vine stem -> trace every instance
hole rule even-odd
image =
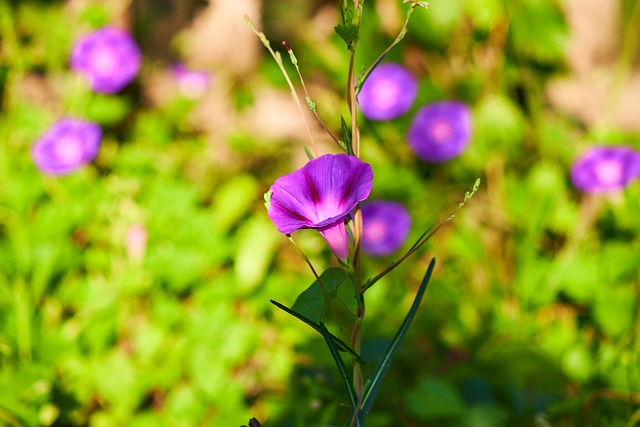
[[[304,125],[310,141],[314,156],[318,157],[319,153],[314,140],[299,97],[297,92],[284,66],[280,53],[273,50],[269,41],[263,32],[258,31],[251,19],[246,14],[244,18],[249,28],[253,31],[270,53],[276,62],[288,85],[293,98],[302,117]]]
[[[357,313],[352,331],[351,340],[352,347],[356,353],[360,354],[362,341],[361,326],[365,314],[364,291],[361,279],[360,256],[360,244],[362,233],[362,215],[358,205],[355,212],[353,222],[354,244],[353,268],[355,276],[354,290],[356,294],[357,308]],[[351,42],[349,46],[349,65],[346,91],[347,101],[351,117],[351,139],[354,154],[358,159],[360,156],[360,135],[358,127],[355,75],[355,58],[357,43],[357,39]],[[354,359],[353,364],[353,383],[356,396],[356,403],[350,425],[352,427],[356,426],[359,417],[363,396],[363,377],[361,365]],[[364,0],[354,0],[353,3],[357,13],[358,20],[356,24],[359,33]]]
[[[303,77],[299,67],[297,59],[293,51],[286,42],[287,41],[282,41],[282,45],[286,48],[290,56],[291,61],[295,68],[301,83],[302,88],[305,94],[307,103],[309,107],[313,113],[316,119],[321,126],[325,131],[331,138],[339,147],[343,148],[340,144],[340,142],[336,135],[332,132],[324,121],[318,113],[314,102],[312,101],[308,91]]]
[[[356,92],[356,96],[360,91],[363,84],[369,76],[373,71],[390,51],[394,47],[402,41],[406,34],[408,29],[408,24],[415,7],[422,4],[412,2],[411,6],[407,12],[404,23],[400,31],[394,40],[379,56],[365,72],[360,78],[357,85]]]

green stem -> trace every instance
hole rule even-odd
[[[395,47],[405,36],[407,32],[407,29],[410,18],[417,4],[412,3],[406,15],[404,23],[399,33],[394,40],[382,53],[366,71],[360,78],[357,83],[356,94],[359,93],[362,86],[366,80],[373,71],[380,63],[393,47]]]

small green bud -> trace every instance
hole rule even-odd
[[[263,196],[265,201],[264,205],[267,210],[270,208],[270,200],[272,195],[272,191],[270,188]]]

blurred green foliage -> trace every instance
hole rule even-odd
[[[91,94],[68,69],[68,55],[80,29],[96,28],[114,19],[109,8],[95,3],[73,16],[62,2],[23,1],[0,3],[0,325],[0,424],[11,426],[152,426],[241,425],[254,415],[267,427],[332,425],[347,413],[342,388],[322,339],[269,304],[271,298],[292,306],[298,294],[314,281],[302,261],[266,217],[261,195],[276,177],[289,171],[304,142],[287,137],[265,138],[243,120],[266,88],[286,89],[273,63],[265,57],[252,75],[231,76],[217,70],[229,90],[235,122],[226,134],[213,136],[191,121],[197,103],[182,99],[157,105],[147,99],[143,81],[155,64],[148,60],[139,81],[117,96]],[[409,64],[420,80],[420,93],[413,111],[428,102],[448,98],[465,100],[473,108],[474,134],[469,150],[457,159],[436,166],[415,160],[403,139],[412,113],[392,123],[363,122],[362,157],[374,167],[374,198],[401,200],[409,209],[415,225],[409,240],[414,241],[436,216],[447,216],[478,176],[484,180],[480,193],[430,245],[368,291],[363,356],[370,371],[403,319],[430,258],[435,255],[439,263],[422,307],[386,379],[366,426],[495,426],[636,425],[640,419],[639,300],[640,276],[640,188],[637,184],[617,194],[584,196],[571,187],[567,170],[585,142],[624,142],[640,148],[640,135],[605,126],[594,130],[550,106],[543,92],[549,78],[568,72],[565,55],[570,30],[560,2],[549,0],[433,0],[429,9],[414,12],[406,39],[387,58]],[[281,16],[282,32],[291,41],[321,115],[338,134],[348,57],[339,35],[316,31],[328,10],[338,11],[333,3],[268,0],[267,18],[294,10],[294,17]],[[94,164],[60,179],[41,174],[31,161],[30,146],[60,114],[77,115],[101,123],[105,134],[100,154]],[[366,1],[356,70],[370,64],[395,36],[382,13],[390,9],[404,16],[402,1]],[[318,269],[329,266],[329,252],[320,237],[303,231],[295,238]],[[142,223],[148,234],[146,254],[137,261],[126,248],[128,231]],[[363,269],[368,278],[384,268],[393,258],[365,259]],[[628,21],[633,2],[623,2],[623,23],[637,29],[640,24]]]

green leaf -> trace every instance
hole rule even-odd
[[[85,111],[87,118],[100,124],[110,126],[116,124],[124,119],[131,112],[131,105],[125,98],[113,96],[98,95],[94,95],[91,99]]]
[[[370,411],[381,384],[382,380],[386,374],[392,359],[399,347],[417,311],[432,274],[435,264],[435,258],[432,259],[411,307],[402,324],[391,342],[382,358],[379,361],[371,376],[365,386],[359,418],[362,424],[366,416]]]
[[[565,55],[565,47],[568,39],[569,31],[559,6],[547,0],[523,0],[516,2],[507,2],[510,21],[509,38],[519,57],[526,57],[545,64],[559,63]]]
[[[343,361],[332,339],[331,335],[325,326],[324,323],[320,322],[320,331],[322,334],[343,380],[348,393],[349,401],[352,411],[356,410],[358,400],[355,391],[351,382],[351,378]],[[362,426],[358,419],[357,426]]]
[[[344,40],[349,48],[353,42],[353,41],[357,40],[358,34],[358,30],[357,26],[350,24],[340,24],[335,26],[335,30],[338,35]]]
[[[322,333],[321,328],[319,324],[305,317],[285,306],[273,300],[269,300],[272,304],[306,324],[310,326],[315,330]],[[334,343],[340,351],[344,351],[348,352],[354,356],[354,357],[360,364],[365,365],[366,363],[360,356],[343,341],[339,338],[331,334],[332,339]]]
[[[309,160],[313,160],[314,158],[314,157],[310,150],[307,146],[305,146],[303,147],[306,155]],[[268,210],[268,207],[267,208]]]
[[[248,291],[254,289],[266,276],[268,267],[276,252],[276,247],[281,238],[271,222],[265,217],[253,217],[242,224],[237,233],[238,249],[237,247],[234,265],[234,272],[238,282],[238,290],[243,291]]]
[[[353,155],[354,153],[353,152],[351,136],[351,132],[348,128],[345,120],[343,116],[341,116],[341,126],[344,139],[345,140],[343,148],[347,151],[347,154]]]
[[[443,381],[432,378],[423,378],[418,384],[416,388],[412,390],[408,393],[407,400],[408,407],[412,414],[422,420],[430,420],[448,418],[456,418],[462,416],[464,409],[464,405],[462,399],[453,387],[449,384]]]
[[[351,1],[343,1],[340,5],[342,24],[337,25],[335,28],[336,33],[343,39],[349,49],[353,49],[353,43],[359,38],[358,17],[358,12]]]
[[[350,283],[350,279],[345,271],[339,268],[329,268],[321,274],[319,278],[308,288],[299,295],[292,307],[294,311],[317,323],[322,320],[331,300],[337,296],[338,287],[345,283]]]
[[[226,232],[249,211],[251,207],[255,202],[255,198],[258,191],[258,185],[254,177],[248,174],[241,174],[225,182],[218,188],[213,197],[212,204],[212,211],[215,217],[216,227],[220,232]]]

